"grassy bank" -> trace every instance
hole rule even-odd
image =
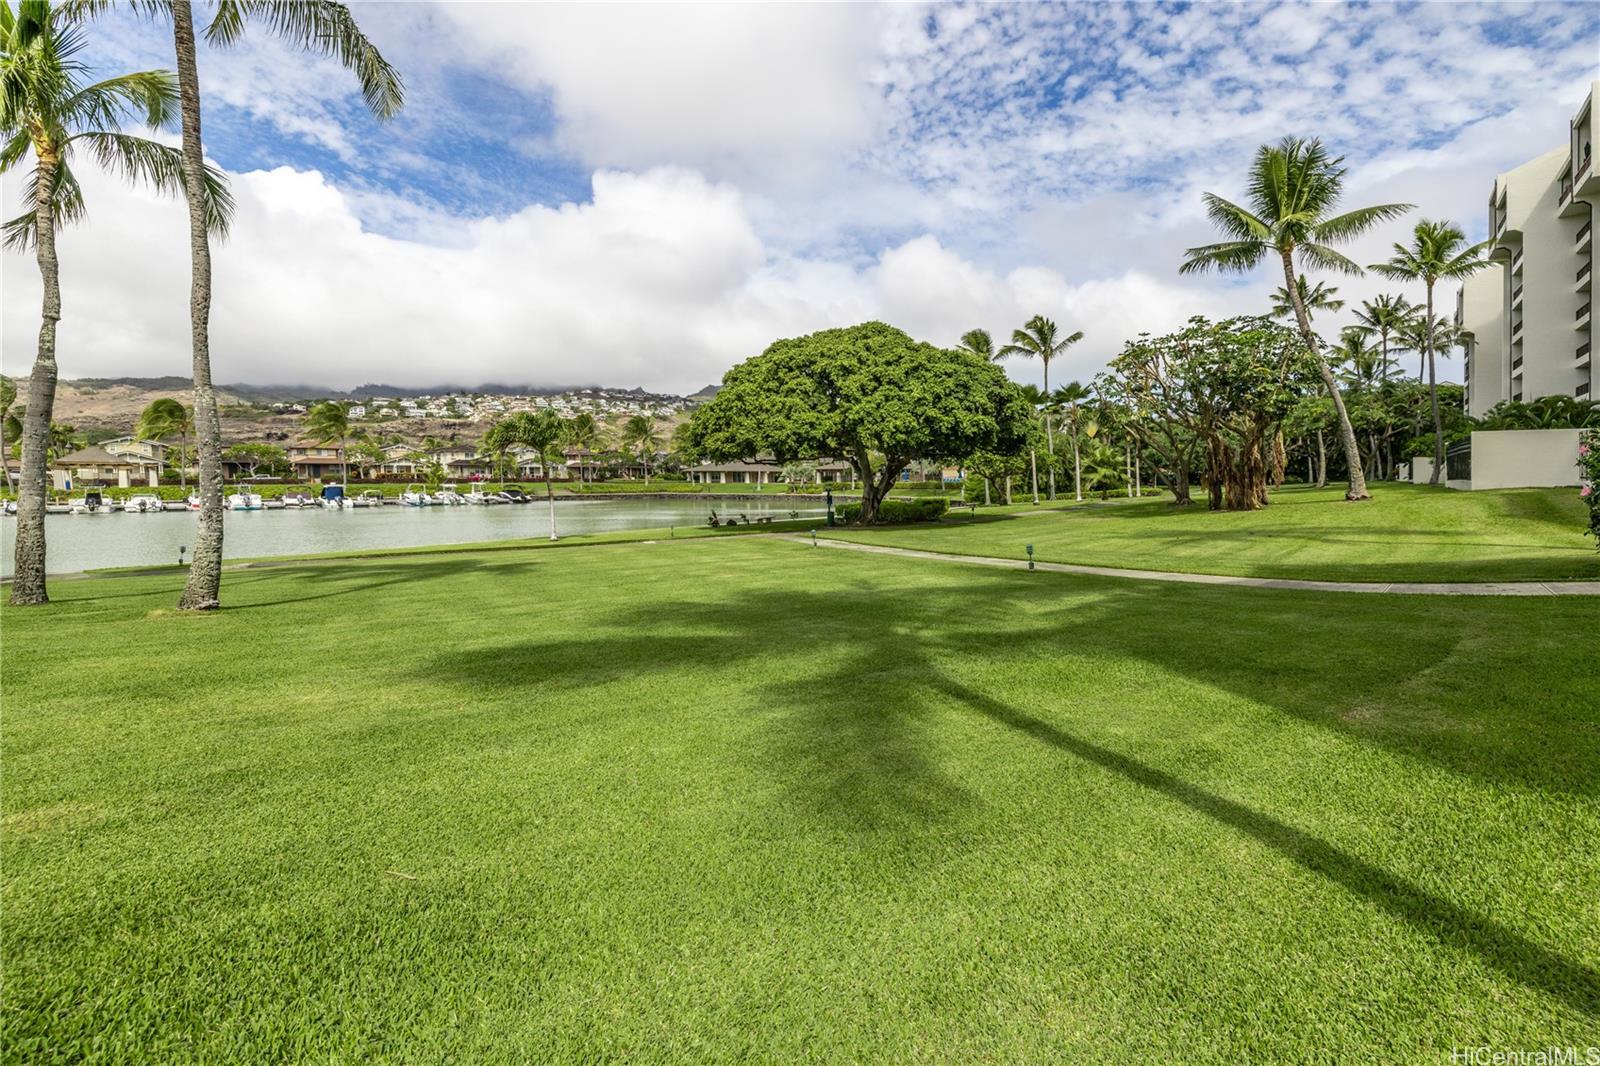
[[[1531,1047],[1579,1039],[1599,1022],[1600,722],[1592,696],[1592,604],[1573,600],[1435,600],[1175,587],[859,556],[738,537],[554,551],[469,552],[275,567],[229,575],[226,612],[197,618],[172,613],[177,574],[60,582],[51,608],[1,611],[5,706],[0,946],[7,971],[2,1041],[10,1060],[645,1060],[1084,1059],[1439,1061],[1461,1044]]]
[[[1347,504],[1340,489],[1287,488],[1274,493],[1272,505],[1260,512],[1209,512],[1202,506],[1175,509],[1166,498],[982,510],[976,519],[955,516],[938,525],[838,531],[833,534],[847,539],[963,554],[1020,557],[1031,542],[1039,560],[1134,569],[1351,581],[1463,581],[1600,579],[1600,554],[1585,533],[1586,512],[1574,489],[1533,489],[1472,492],[1385,483],[1374,487],[1374,502]]]

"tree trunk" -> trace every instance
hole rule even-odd
[[[1142,470],[1140,448],[1134,447],[1134,494],[1136,498],[1142,496]]]
[[[1074,462],[1074,484],[1075,498],[1077,502],[1082,502],[1083,498],[1081,484],[1081,458],[1077,430],[1076,417],[1073,421],[1073,429],[1072,442]]]
[[[992,504],[991,495],[991,479],[985,475],[984,480],[984,503],[987,507]]]
[[[192,12],[189,0],[176,0],[172,6],[176,61],[180,91],[181,129],[184,186],[189,218],[191,265],[190,313],[194,396],[193,415],[198,439],[199,495],[201,504],[192,562],[178,606],[183,609],[208,610],[219,608],[223,539],[223,477],[221,436],[217,402],[212,382],[209,349],[209,316],[211,301],[211,262],[205,212],[204,164],[199,91]]]
[[[549,538],[552,542],[557,540],[556,524],[553,491],[550,474],[550,463],[547,455],[541,451],[541,465],[543,469],[543,478],[547,492],[547,502],[549,510]]]
[[[1008,506],[1012,505],[1012,475],[1007,474],[1004,485],[1004,504]]]
[[[1439,402],[1436,375],[1436,363],[1434,345],[1432,310],[1433,304],[1433,284],[1431,280],[1426,284],[1426,354],[1431,411],[1434,430],[1434,461],[1429,484],[1438,485],[1442,479],[1445,460],[1442,427],[1442,417]]]
[[[55,355],[57,323],[62,313],[54,225],[53,198],[56,170],[60,160],[51,152],[39,157],[36,176],[35,219],[36,258],[43,285],[41,322],[23,424],[14,573],[9,603],[17,607],[47,604],[46,574],[45,510],[47,467],[57,370]]]
[[[1318,463],[1315,484],[1318,488],[1326,487],[1327,479],[1327,458],[1324,431],[1319,427],[1317,431],[1317,459]]]
[[[1131,443],[1126,437],[1124,441],[1125,479],[1125,490],[1128,498],[1132,498],[1134,494],[1134,484]]]
[[[1285,248],[1281,254],[1285,277],[1285,283],[1295,308],[1297,323],[1304,341],[1316,360],[1319,373],[1334,405],[1339,426],[1341,443],[1347,463],[1349,478],[1346,500],[1357,501],[1370,499],[1362,469],[1358,443],[1335,378],[1322,353],[1297,287],[1291,249]]]
[[[1039,493],[1036,460],[1036,450],[1030,447],[1030,467],[1031,479],[1032,499],[1035,506],[1039,505]]]

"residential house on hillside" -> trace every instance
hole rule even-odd
[[[113,486],[127,488],[137,485],[155,487],[158,483],[162,463],[139,455],[117,455],[96,444],[61,456],[50,463],[50,475],[55,491],[63,491],[86,486]]]

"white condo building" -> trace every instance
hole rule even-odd
[[[1594,164],[1595,102],[1600,90],[1597,80],[1571,122],[1568,143],[1496,177],[1489,204],[1490,257],[1496,265],[1465,281],[1457,296],[1456,323],[1474,335],[1466,347],[1467,413],[1478,417],[1503,400],[1531,400],[1553,394],[1600,400],[1600,379],[1592,353],[1591,300],[1593,285],[1593,214],[1600,197],[1600,180]]]

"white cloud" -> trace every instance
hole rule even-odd
[[[871,95],[864,91],[875,53],[874,20],[870,7],[849,5],[593,4],[450,4],[443,8],[464,40],[490,58],[502,73],[537,91],[550,90],[561,123],[555,140],[593,165],[639,167],[667,162],[695,166],[754,167],[766,173],[810,164],[866,137],[873,127]]]

